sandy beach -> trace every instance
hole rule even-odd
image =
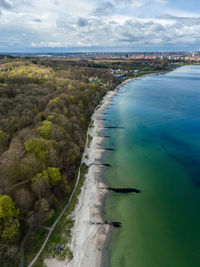
[[[71,267],[75,266],[79,267],[97,266],[101,266],[102,254],[105,242],[110,229],[110,225],[95,225],[90,222],[103,222],[101,215],[102,204],[106,191],[99,188],[104,186],[101,179],[101,172],[102,166],[97,165],[102,157],[103,151],[99,149],[103,138],[98,135],[102,128],[102,123],[99,119],[102,114],[102,112],[116,93],[116,91],[110,91],[104,98],[101,105],[96,109],[92,117],[93,127],[88,130],[88,135],[93,137],[89,147],[87,141],[86,144],[83,160],[90,167],[80,195],[79,200],[74,212],[75,224],[72,233],[72,239],[70,244],[70,248],[73,252],[73,260],[65,266]]]

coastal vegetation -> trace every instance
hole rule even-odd
[[[135,77],[135,73],[131,71],[135,68],[142,69],[149,66],[141,65],[137,62],[128,63],[114,62],[99,62],[83,60],[77,60],[38,58],[6,58],[0,59],[0,266],[16,266],[19,261],[21,244],[25,243],[28,234],[32,237],[28,239],[28,246],[34,249],[29,251],[31,255],[25,254],[26,259],[31,260],[46,234],[45,226],[50,227],[53,223],[73,190],[86,139],[86,133],[90,123],[90,118],[95,108],[108,90],[113,90],[122,80],[111,73],[110,69],[117,68],[127,72],[126,78]],[[167,63],[161,62],[159,70],[167,70],[169,67]],[[94,79],[90,83],[90,77],[99,77]],[[73,222],[65,222],[72,226]],[[70,254],[66,247],[65,253]],[[151,66],[155,70],[157,66]]]

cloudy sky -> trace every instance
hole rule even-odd
[[[200,50],[200,0],[104,0],[18,0],[0,0],[0,52],[37,51],[126,51],[188,51]]]

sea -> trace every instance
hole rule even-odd
[[[118,93],[104,112],[102,116],[105,120],[104,125],[112,128],[105,128],[102,133],[110,138],[104,138],[103,147],[115,149],[105,153],[102,162],[112,166],[104,168],[103,179],[107,185],[116,188],[134,188],[140,190],[140,193],[110,193],[106,199],[103,210],[104,217],[109,221],[121,221],[122,227],[112,229],[111,239],[107,245],[108,262],[106,267],[200,267],[200,261],[200,66],[191,65],[181,67],[171,72],[160,74],[155,74],[142,77],[121,86]]]

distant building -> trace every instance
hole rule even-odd
[[[197,57],[198,55],[198,53],[197,52],[193,52],[192,55],[192,57]]]
[[[99,79],[98,78],[94,76],[90,76],[92,77],[88,77],[90,78],[88,79],[91,84],[91,82],[95,82]]]
[[[113,75],[118,78],[122,78],[126,77],[126,74],[118,74],[114,73]]]
[[[161,56],[160,59],[162,60],[166,59],[166,56]]]

